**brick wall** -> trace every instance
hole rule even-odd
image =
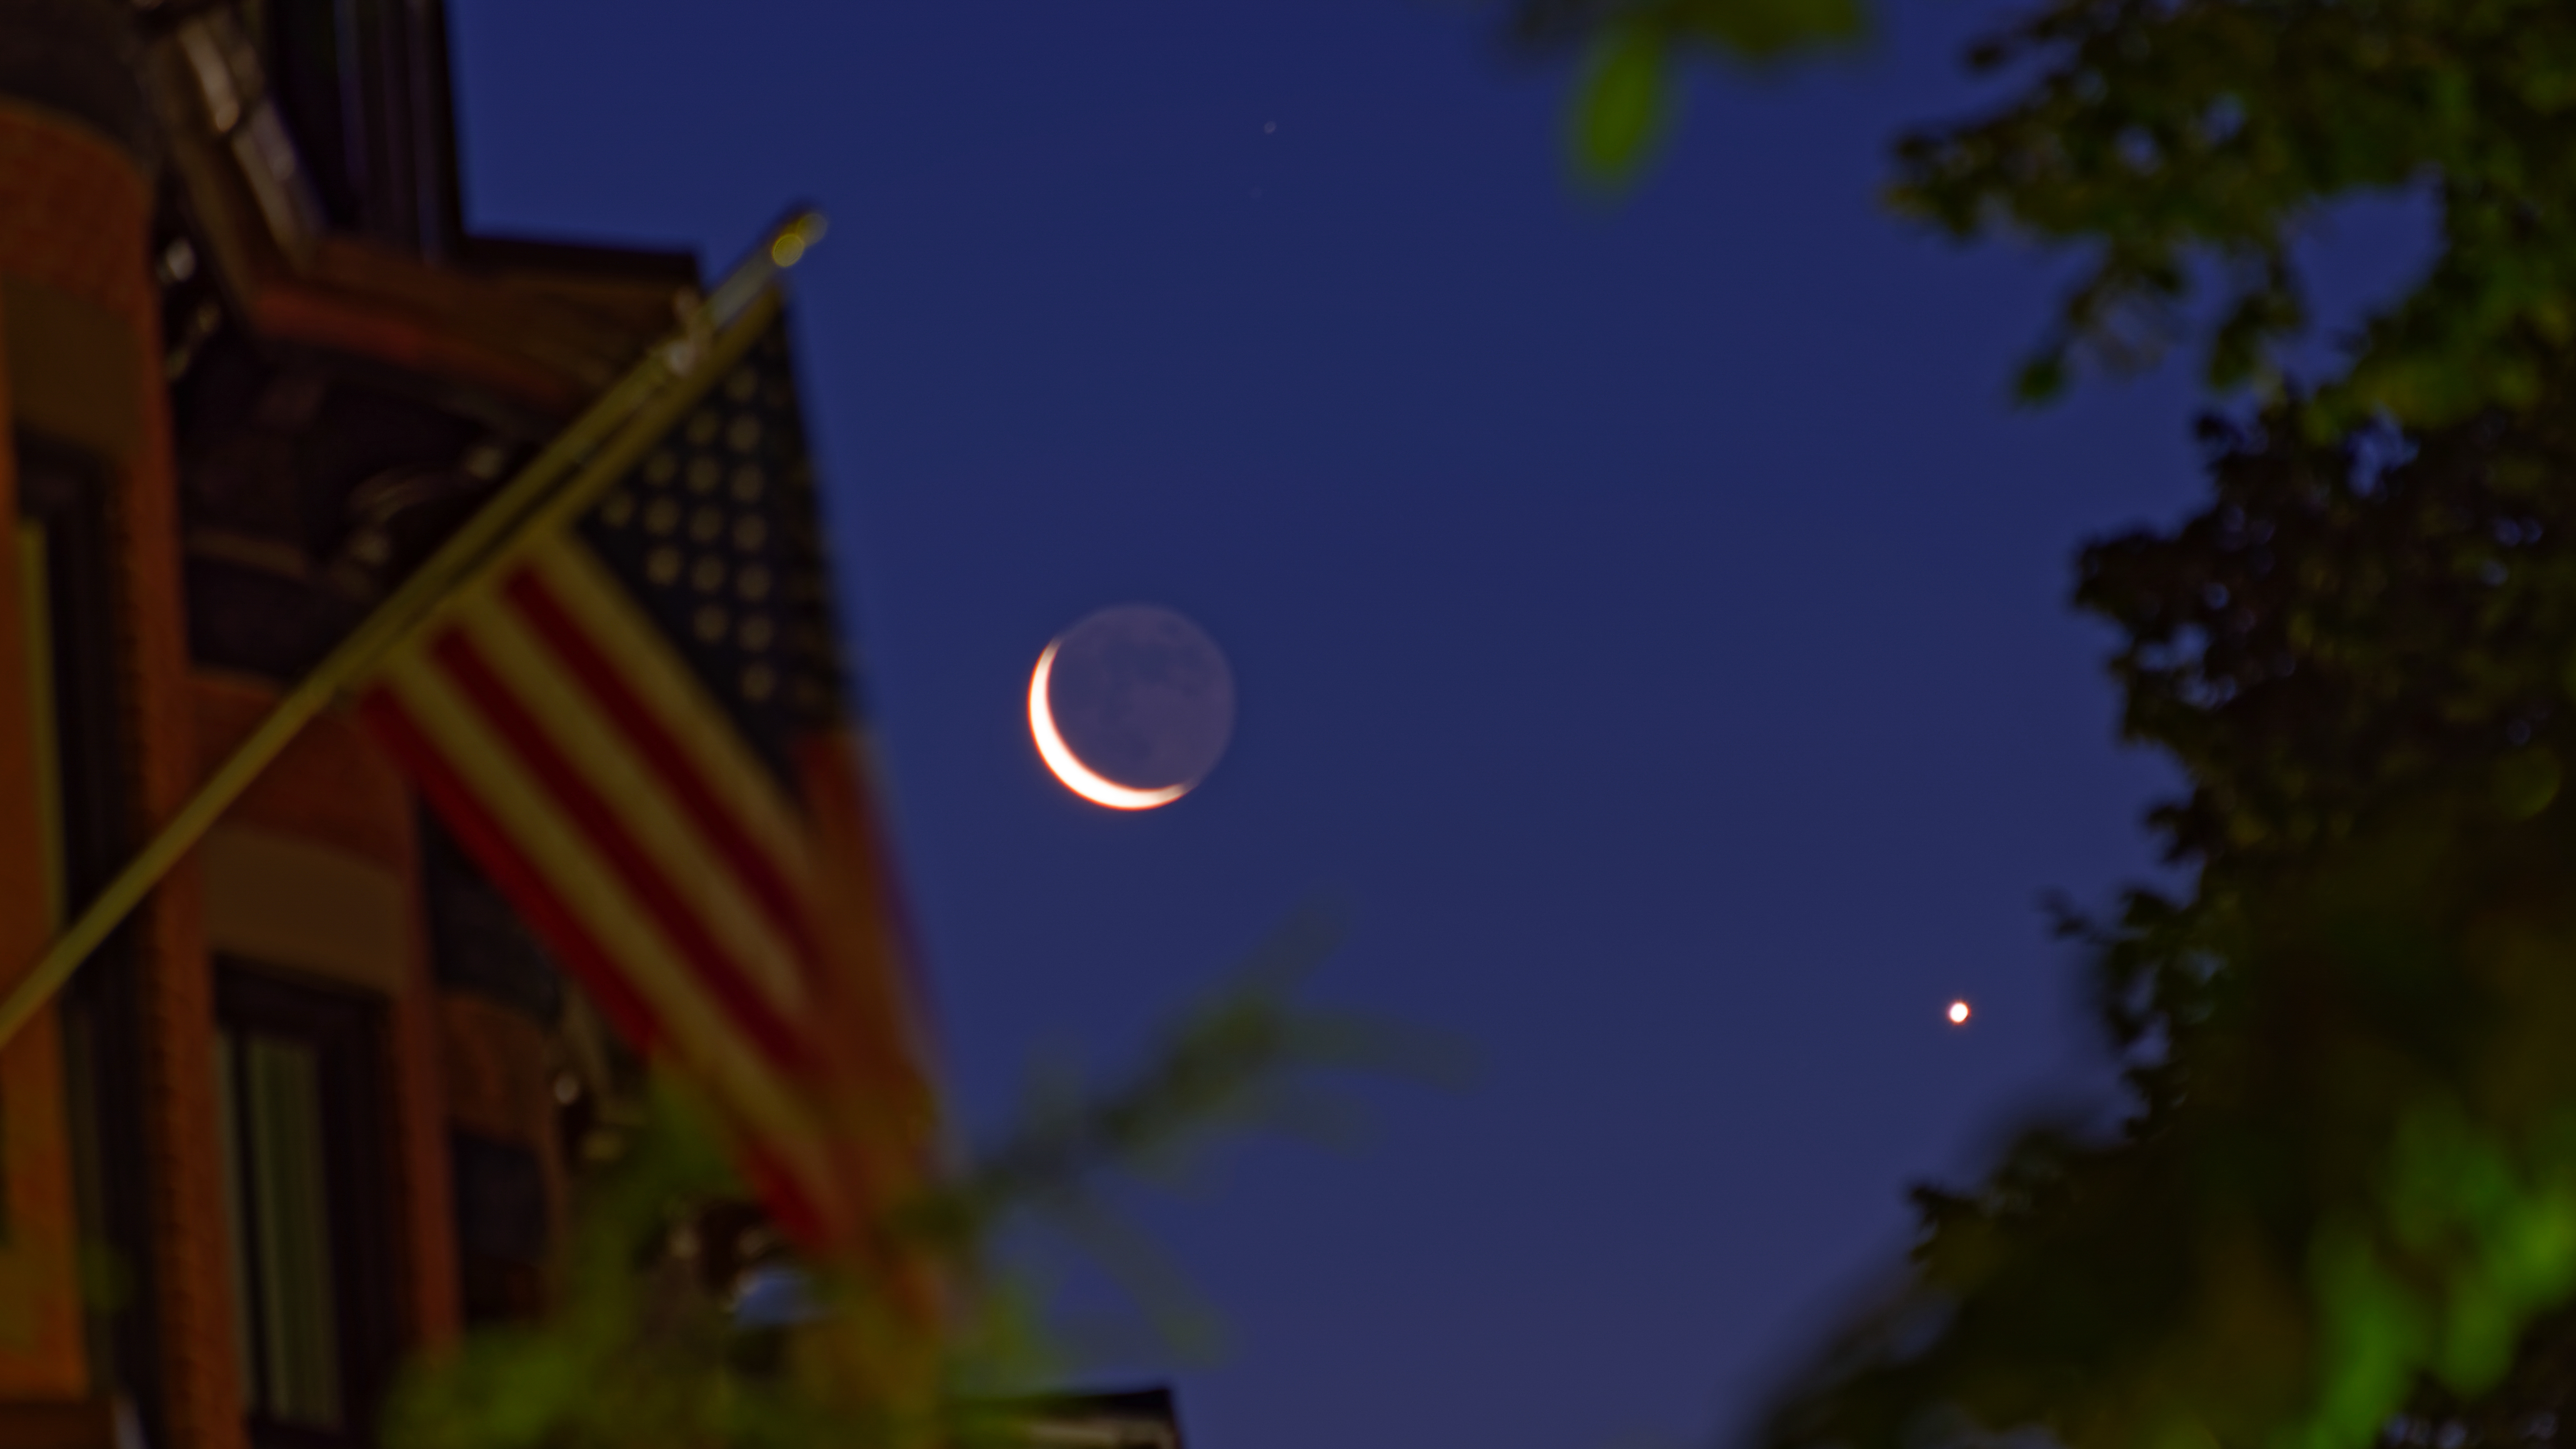
[[[179,586],[175,493],[154,289],[146,258],[151,190],[127,154],[94,131],[50,113],[0,99],[0,281],[33,284],[83,302],[114,335],[94,340],[126,349],[136,395],[119,413],[136,421],[117,456],[102,458],[115,482],[110,509],[120,600],[120,681],[128,715],[121,723],[135,787],[138,838],[176,809],[193,785],[195,769]],[[196,873],[184,866],[156,892],[139,925],[146,1060],[129,1065],[142,1079],[152,1162],[150,1264],[159,1334],[164,1443],[171,1449],[239,1449],[243,1442],[225,1272],[216,1120],[206,1085],[213,1077],[211,980],[199,924]],[[23,845],[24,831],[6,832],[7,794],[0,795],[0,867]],[[31,959],[18,935],[0,936],[0,962]],[[25,674],[0,657],[0,693],[14,693]],[[23,771],[24,751],[0,757],[0,774]],[[13,576],[0,595],[13,617],[17,595]],[[0,753],[8,743],[12,723],[0,724]],[[13,358],[22,373],[42,358]]]
[[[0,1241],[0,1398],[47,1398],[79,1393],[87,1386],[77,1282],[71,1271],[76,1244],[56,1019],[50,1010],[29,1024],[0,1056],[0,1183],[8,1226]],[[46,912],[44,858],[30,710],[8,707],[30,675],[18,553],[0,548],[0,962],[28,962],[43,943]],[[14,516],[17,486],[14,450],[0,446],[0,509]],[[12,411],[7,349],[0,347],[0,419]]]
[[[403,1338],[407,1349],[449,1344],[458,1333],[461,1319],[446,1139],[448,1110],[442,1009],[427,936],[413,795],[397,767],[353,720],[335,714],[316,719],[225,816],[225,823],[271,831],[366,860],[403,881],[408,903],[405,956],[392,973],[400,984],[389,1004],[386,1088],[394,1134],[387,1155],[394,1170]],[[261,720],[278,699],[274,687],[246,680],[199,675],[193,685],[201,773],[209,773]]]

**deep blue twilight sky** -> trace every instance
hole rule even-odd
[[[1352,928],[1313,996],[1453,1037],[1479,1064],[1463,1086],[1365,1085],[1363,1134],[1345,1146],[1262,1141],[1214,1155],[1183,1194],[1144,1196],[1141,1218],[1226,1325],[1212,1356],[1125,1349],[1092,1365],[1098,1382],[1170,1377],[1198,1449],[1583,1449],[1695,1443],[1737,1426],[1806,1334],[1904,1245],[1906,1183],[1975,1166],[2004,1114],[2103,1079],[2075,1010],[2077,971],[2035,908],[2052,887],[2089,901],[2153,868],[2136,820],[2165,768],[2115,746],[2104,634],[2064,610],[2071,548],[2087,533],[2175,513],[2197,490],[2187,378],[2091,388],[2043,415],[2010,410],[2003,385],[2061,276],[2031,253],[1958,250],[1905,232],[1873,203],[1893,129],[1976,101],[1953,62],[1983,0],[1898,0],[1869,54],[1764,85],[1703,76],[1668,165],[1621,207],[1568,187],[1559,146],[1563,71],[1505,62],[1478,8],[1392,0],[853,5],[844,0],[452,0],[470,218],[480,230],[691,246],[720,270],[792,199],[818,201],[836,229],[798,276],[803,375],[962,1117],[989,1127],[1040,1059],[1113,1065],[1304,901],[1338,901]],[[1233,751],[1200,792],[1141,817],[1086,806],[1049,780],[1024,729],[1025,675],[1049,636],[1094,608],[1133,600],[1184,611],[1228,649],[1242,696]],[[2361,245],[2350,288],[2385,283]]]

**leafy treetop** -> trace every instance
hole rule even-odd
[[[2014,83],[2012,98],[1989,114],[1923,127],[1899,140],[1891,198],[1900,212],[1962,239],[2016,236],[2082,251],[2087,269],[2018,381],[2024,397],[2050,398],[2081,368],[2132,369],[2190,341],[2212,386],[2282,395],[2282,344],[2311,320],[2294,245],[2323,207],[2354,196],[2420,189],[2440,210],[2440,235],[2432,264],[2405,296],[2369,322],[2348,370],[2321,386],[2302,420],[2326,433],[2353,427],[2380,409],[2410,425],[2462,422],[2489,406],[2526,407],[2539,400],[2552,362],[2576,335],[2576,151],[2563,144],[2576,113],[2576,10],[2544,0],[2054,0],[1974,46],[1970,69]],[[1590,47],[1593,58],[1574,108],[1577,159],[1596,177],[1629,177],[1648,159],[1670,104],[1675,59],[1696,53],[1758,64],[1858,38],[1867,19],[1853,0],[1517,0],[1511,32],[1528,45]]]
[[[1904,1449],[2032,1432],[2072,1449],[2355,1449],[2375,1439],[2445,1448],[2554,1440],[2576,1401],[2576,827],[2560,788],[2576,742],[2576,8],[2533,0],[2047,0],[1974,46],[1967,63],[2010,91],[1991,111],[1900,137],[1889,196],[1897,212],[1958,239],[2018,239],[2075,252],[2084,269],[2018,380],[2025,399],[2052,398],[2079,372],[2131,370],[2185,348],[2237,416],[2205,420],[2211,496],[2179,525],[2105,538],[2082,553],[2075,601],[2115,626],[2125,733],[2172,754],[2189,784],[2150,818],[2189,888],[2132,892],[2109,919],[2063,918],[2093,959],[2101,1021],[2130,1065],[2137,1109],[2116,1139],[2040,1123],[1969,1189],[1925,1189],[1914,1271],[1789,1384],[1760,1431],[1768,1449]],[[1676,60],[1695,53],[1755,64],[1855,38],[1868,17],[1836,0],[1518,0],[1515,35],[1592,52],[1573,110],[1577,159],[1598,178],[1633,176],[1665,131]],[[2286,345],[2310,324],[2297,240],[2335,202],[2396,190],[2422,195],[2439,214],[2427,269],[2365,324],[2327,376],[2291,378]]]

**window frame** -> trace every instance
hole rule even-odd
[[[457,251],[463,213],[455,150],[448,26],[441,0],[265,0],[254,19],[271,96],[277,103],[335,229],[370,237],[434,260]]]
[[[21,430],[8,435],[16,467],[16,525],[40,529],[45,575],[42,627],[50,660],[56,839],[49,841],[65,914],[75,913],[106,885],[134,848],[127,766],[131,756],[122,674],[126,643],[111,520],[116,469],[81,449]],[[148,1442],[163,1437],[160,1346],[150,1216],[150,1173],[143,1084],[133,1065],[146,1059],[138,960],[132,921],[120,925],[72,977],[58,997],[83,1276],[96,1290],[83,1294],[86,1353],[93,1385],[131,1401]]]
[[[393,1214],[390,1083],[386,1078],[389,1005],[373,994],[220,953],[215,959],[216,1026],[237,1043],[253,1035],[287,1038],[314,1048],[318,1066],[325,1202],[330,1222],[342,1424],[330,1430],[276,1419],[258,1404],[265,1375],[264,1315],[255,1256],[245,1256],[239,1320],[252,1328],[241,1355],[254,1379],[242,1386],[246,1425],[254,1449],[365,1449],[376,1442],[377,1421],[399,1349],[397,1244]],[[231,1080],[224,1083],[236,1121],[244,1099],[246,1053],[236,1047]],[[236,1224],[252,1221],[248,1192],[257,1174],[244,1171],[237,1185],[242,1195],[226,1205]],[[246,1234],[245,1254],[258,1252]]]

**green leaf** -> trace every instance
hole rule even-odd
[[[1671,24],[1685,35],[1701,38],[1745,61],[1762,62],[1816,47],[1854,40],[1864,31],[1864,15],[1859,0],[1679,0],[1670,9]]]
[[[1611,31],[1596,41],[1573,111],[1573,151],[1578,170],[1591,180],[1614,186],[1629,183],[1668,127],[1672,105],[1663,35],[1641,25]]]
[[[2017,373],[2014,385],[2014,399],[2023,405],[2036,406],[2055,401],[2065,391],[2068,381],[2068,369],[2062,350],[2053,349],[2048,352],[2028,359]]]
[[[2510,819],[2525,819],[2537,814],[2556,798],[2563,780],[2562,770],[2554,754],[2544,748],[2534,748],[2505,756],[2498,762],[2494,782],[2496,803]]]

